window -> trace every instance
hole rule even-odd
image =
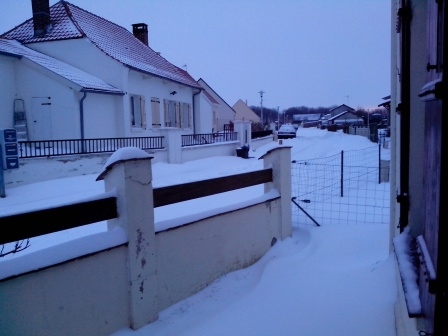
[[[182,103],[182,109],[181,114],[182,112],[181,127],[184,128],[191,128],[191,119],[190,108],[190,104],[186,103]]]
[[[168,127],[187,128],[191,128],[192,119],[191,116],[191,105],[187,103],[183,103],[171,100],[165,100],[164,102],[165,122],[165,126]]]
[[[161,127],[160,114],[160,100],[157,98],[153,98],[155,97],[151,98],[151,102],[152,122],[152,126],[153,128],[157,128]]]
[[[130,106],[131,112],[131,126],[134,127],[139,128],[146,129],[146,117],[145,104],[145,100],[143,96],[133,95],[130,96],[131,108]]]

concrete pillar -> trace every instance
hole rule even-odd
[[[145,152],[137,148],[132,149],[138,155],[129,158],[129,149],[123,148],[113,154],[116,158],[126,157],[126,159],[117,159],[106,166],[104,171],[97,179],[105,179],[105,187],[107,192],[116,192],[118,201],[118,218],[107,221],[109,229],[119,225],[126,230],[128,237],[128,258],[129,284],[130,324],[131,329],[137,329],[158,319],[158,315],[155,236],[152,179],[151,162],[152,158]]]
[[[251,143],[251,121],[235,120],[234,123],[234,131],[237,132],[237,139],[240,143],[240,146],[249,145],[250,147]]]
[[[160,131],[161,135],[165,137],[165,144],[168,153],[167,157],[168,159],[168,163],[178,164],[182,163],[182,139],[181,134],[182,136],[182,130],[178,128],[161,128]]]
[[[291,199],[291,146],[281,146],[272,149],[260,158],[264,160],[264,168],[272,168],[273,172],[273,182],[265,184],[265,193],[266,193],[274,189],[278,190],[281,196],[281,217],[280,221],[281,229],[281,238],[282,240],[292,235],[292,222]]]

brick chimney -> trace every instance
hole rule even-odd
[[[148,46],[148,25],[143,23],[138,23],[136,24],[132,24],[133,30],[133,35],[143,43],[147,46]]]
[[[32,0],[33,21],[34,27],[34,37],[43,37],[47,32],[48,28],[50,24],[50,17],[49,0]]]

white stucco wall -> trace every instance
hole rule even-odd
[[[31,273],[9,281],[0,282],[0,323],[2,335],[42,335],[51,336],[108,335],[115,331],[128,325],[129,310],[128,287],[128,280],[126,263],[127,247],[120,247],[84,258],[79,259],[40,271],[36,273]]]
[[[83,102],[84,108],[84,139],[95,138],[105,138],[122,137],[120,118],[119,107],[123,98],[122,96],[91,93],[87,93]],[[83,95],[82,93],[77,93],[77,100],[80,101]],[[78,111],[79,109],[79,102],[78,104]]]
[[[121,89],[127,90],[127,88],[123,87],[127,79],[123,70],[123,66],[117,61],[105,54],[94,45],[87,38],[76,39],[35,43],[29,44],[26,46],[62,61],[101,79],[107,83]]]
[[[182,147],[182,162],[184,162],[201,159],[208,158],[215,156],[236,156],[236,148],[240,146],[240,142],[236,141],[231,142],[215,143],[214,144],[206,145],[190,146]]]
[[[22,98],[17,96],[15,90],[16,86],[15,69],[18,59],[11,57],[0,55],[0,72],[1,76],[0,85],[0,104],[1,108],[0,117],[0,128],[11,128],[13,125],[13,102],[15,98]]]
[[[240,210],[212,217],[172,230],[156,233],[158,287],[159,309],[163,309],[177,302],[194,294],[220,276],[235,270],[246,267],[254,263],[268,251],[274,238],[280,240],[281,235],[277,221],[280,217],[279,200],[263,203]]]
[[[195,124],[196,132],[194,133],[201,134],[207,134],[213,132],[213,109],[212,105],[209,101],[205,96],[203,92],[196,98],[195,105],[197,112],[195,118]]]

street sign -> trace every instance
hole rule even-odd
[[[15,169],[19,169],[19,159],[17,137],[17,133],[15,129],[0,129],[0,139],[1,153],[2,153],[1,157],[3,170]]]

